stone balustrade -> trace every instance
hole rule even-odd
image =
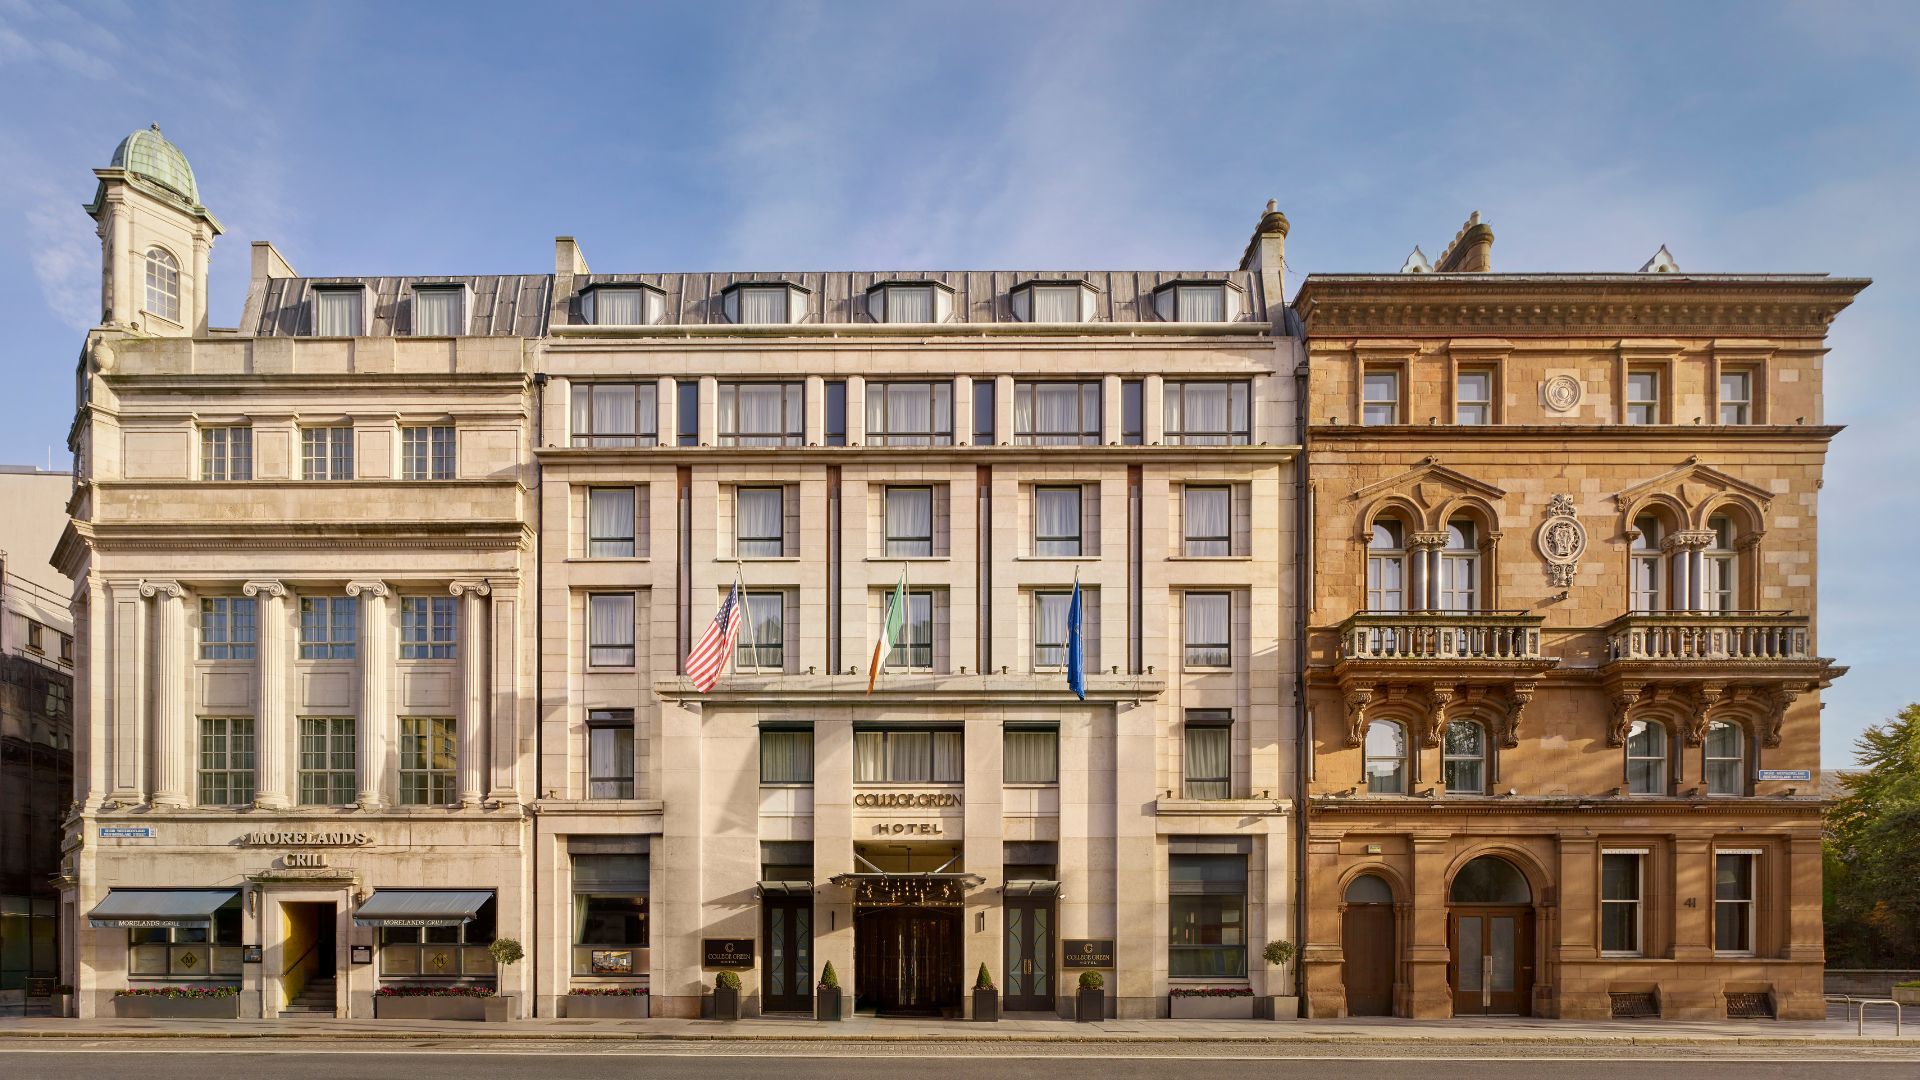
[[[1541,640],[1542,617],[1519,612],[1489,612],[1355,613],[1341,624],[1341,655],[1343,660],[1385,660],[1520,661],[1543,659]]]
[[[1714,661],[1747,662],[1803,661],[1813,659],[1810,640],[1810,618],[1785,612],[1661,613],[1628,613],[1607,626],[1608,661]]]

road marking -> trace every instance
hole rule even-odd
[[[624,1056],[668,1058],[716,1058],[736,1060],[761,1060],[776,1056],[869,1061],[889,1054],[861,1055],[842,1052],[782,1052],[778,1054],[716,1054],[708,1050],[658,1050],[612,1047],[594,1050],[555,1049],[441,1048],[431,1050],[369,1047],[283,1048],[253,1046],[242,1048],[117,1047],[97,1046],[40,1047],[0,1048],[0,1057],[11,1054],[155,1054],[169,1051],[182,1054],[360,1056],[375,1055],[393,1057],[431,1056],[584,1057]],[[1920,1061],[1920,1056],[1825,1057],[1777,1056],[1720,1057],[1705,1056],[1620,1058],[1603,1053],[1587,1056],[1464,1055],[1457,1053],[1413,1053],[1397,1056],[1361,1056],[1321,1054],[1299,1056],[1267,1055],[1152,1055],[1155,1060],[1206,1061],[1370,1062],[1379,1063],[1430,1060],[1489,1062],[1590,1063],[1598,1061],[1630,1061],[1637,1064],[1749,1064],[1757,1061],[1823,1064],[1902,1063]],[[1112,1054],[1035,1054],[1030,1052],[988,1053],[917,1054],[921,1057],[945,1060],[973,1060],[981,1058],[1040,1061],[1061,1060],[1110,1060]]]

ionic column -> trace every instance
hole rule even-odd
[[[462,580],[451,582],[450,593],[464,598],[458,654],[460,658],[463,687],[457,724],[458,798],[463,805],[476,806],[482,801],[484,791],[486,732],[491,712],[487,699],[487,670],[491,653],[487,646],[489,625],[488,603],[489,585],[483,581]]]
[[[259,606],[256,651],[257,698],[255,732],[256,806],[265,809],[284,809],[291,805],[288,768],[292,736],[288,729],[286,679],[286,588],[277,580],[253,580],[242,585],[244,595],[256,598]]]
[[[387,787],[387,749],[390,725],[388,705],[388,679],[392,665],[387,642],[389,588],[383,581],[351,581],[346,587],[347,596],[361,598],[360,622],[362,639],[359,644],[360,692],[356,755],[359,789],[356,801],[362,810],[378,810],[384,806]]]
[[[153,641],[151,698],[153,705],[155,781],[152,802],[158,806],[184,807],[192,802],[189,786],[192,752],[186,729],[186,701],[187,641],[184,590],[178,582],[143,580],[140,586],[141,596],[154,600],[156,623]]]
[[[1691,600],[1690,573],[1690,561],[1687,551],[1683,548],[1672,550],[1670,558],[1672,594],[1671,609],[1684,612],[1693,610]]]

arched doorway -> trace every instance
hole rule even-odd
[[[1348,1014],[1353,1016],[1392,1015],[1394,974],[1396,948],[1392,887],[1377,874],[1358,875],[1348,886],[1344,894],[1342,941],[1344,964],[1343,974]]]
[[[1495,855],[1474,858],[1457,872],[1449,892],[1450,982],[1456,1015],[1529,1015],[1533,977],[1533,918],[1531,889],[1524,875],[1512,863]]]

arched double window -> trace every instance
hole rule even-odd
[[[1668,736],[1666,728],[1658,722],[1635,720],[1630,723],[1625,749],[1627,786],[1628,793],[1639,795],[1665,795],[1668,790]]]
[[[1473,521],[1466,518],[1456,518],[1448,523],[1446,548],[1439,555],[1439,608],[1444,611],[1463,612],[1478,611],[1481,607],[1481,571],[1478,532]]]
[[[1709,724],[1704,742],[1703,769],[1708,794],[1714,796],[1737,796],[1746,794],[1745,733],[1739,725],[1730,722],[1716,721]]]
[[[1485,794],[1488,773],[1487,760],[1487,739],[1485,730],[1479,723],[1469,720],[1455,720],[1447,724],[1442,748],[1443,768],[1443,781],[1447,792],[1458,794]]]
[[[144,309],[148,312],[177,323],[181,320],[181,305],[178,261],[169,253],[157,247],[147,251],[145,262],[146,297]]]
[[[1407,567],[1406,534],[1402,523],[1389,517],[1374,521],[1368,551],[1367,574],[1367,610],[1374,612],[1402,613],[1407,610],[1406,574]]]
[[[1368,794],[1405,794],[1407,789],[1407,741],[1405,728],[1398,722],[1387,720],[1376,720],[1369,724],[1365,739],[1365,759],[1364,766]]]

